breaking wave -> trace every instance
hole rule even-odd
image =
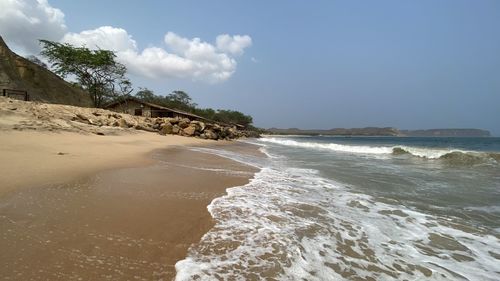
[[[304,148],[312,149],[325,150],[337,152],[357,154],[380,155],[409,155],[425,159],[439,159],[451,164],[476,164],[488,162],[491,163],[500,163],[500,153],[492,153],[473,151],[468,151],[456,149],[445,149],[418,147],[402,146],[370,146],[348,145],[332,143],[305,142],[301,142],[293,140],[276,138],[262,138],[261,141],[280,145]]]
[[[484,229],[469,228],[457,222],[451,224],[448,218],[421,212],[403,205],[377,201],[375,197],[354,192],[341,183],[322,177],[318,170],[287,166],[288,159],[272,158],[270,162],[261,169],[247,185],[227,189],[227,195],[213,200],[208,209],[215,221],[215,226],[201,238],[200,242],[191,246],[186,258],[176,263],[176,281],[193,280],[402,280],[499,280],[499,272],[495,269],[499,259],[500,243],[496,236],[486,233]],[[204,150],[222,155],[220,151]],[[225,154],[232,159],[241,159]]]

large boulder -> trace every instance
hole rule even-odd
[[[178,118],[174,118],[168,117],[170,118],[165,118],[165,121],[171,123],[173,125],[177,124],[179,123],[179,119]]]
[[[227,133],[228,137],[233,138],[237,137],[237,132],[236,128],[232,127],[227,129]]]
[[[203,135],[208,139],[210,139],[214,140],[218,139],[218,135],[213,131],[209,129],[208,129],[204,131]]]
[[[183,118],[185,119],[181,119],[178,124],[180,128],[185,129],[183,128],[187,128],[190,124],[190,120],[187,118]]]
[[[162,135],[171,134],[173,133],[173,129],[174,127],[171,123],[167,122],[163,124],[162,125],[160,131],[161,136]]]
[[[190,124],[191,126],[195,126],[196,127],[196,131],[200,133],[201,133],[205,130],[206,126],[205,123],[204,123],[200,121],[191,121]]]
[[[194,136],[196,132],[196,127],[192,125],[189,126],[183,129],[183,133],[187,136]]]
[[[129,125],[126,121],[125,119],[119,119],[114,123],[118,126],[122,128],[128,128],[129,126]]]
[[[177,125],[173,125],[172,132],[172,134],[178,134],[180,131],[180,127]]]
[[[138,124],[133,127],[137,130],[141,130],[151,132],[156,132],[156,130],[146,125],[148,124],[145,123],[141,123],[143,124]]]

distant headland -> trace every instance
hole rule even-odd
[[[268,129],[268,132],[273,134],[292,135],[325,135],[348,136],[390,136],[413,137],[490,137],[491,135],[490,131],[479,129],[462,128],[454,129],[438,129],[416,130],[402,130],[391,127],[367,127],[363,128],[336,128],[327,130],[309,129],[302,129],[294,128],[284,129],[272,128]]]

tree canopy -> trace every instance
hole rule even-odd
[[[238,111],[230,110],[215,110],[211,108],[198,108],[198,106],[186,92],[177,90],[166,96],[156,95],[153,91],[146,88],[141,88],[135,95],[135,97],[143,101],[157,104],[163,106],[190,112],[205,118],[216,121],[229,124],[238,124],[247,127],[253,122],[253,118]]]
[[[41,54],[46,57],[51,64],[55,73],[63,77],[73,75],[77,80],[79,85],[90,93],[96,107],[100,107],[106,102],[120,95],[128,94],[132,92],[131,82],[125,77],[126,71],[126,67],[115,60],[116,56],[113,51],[99,49],[97,50],[91,50],[85,47],[76,47],[69,44],[65,44],[46,40],[39,40],[42,46],[42,50]]]

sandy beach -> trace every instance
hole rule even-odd
[[[190,146],[224,146],[249,153],[258,153],[253,147],[240,144],[218,143],[191,138],[175,136],[165,136],[144,132],[136,132],[113,136],[85,135],[69,132],[55,133],[26,131],[18,132],[4,130],[0,136],[1,147],[0,208],[0,271],[4,280],[171,280],[175,275],[174,263],[184,257],[191,243],[195,243],[214,225],[206,206],[214,199],[224,194],[226,188],[246,184],[253,174],[255,169],[218,156],[188,150]]]

